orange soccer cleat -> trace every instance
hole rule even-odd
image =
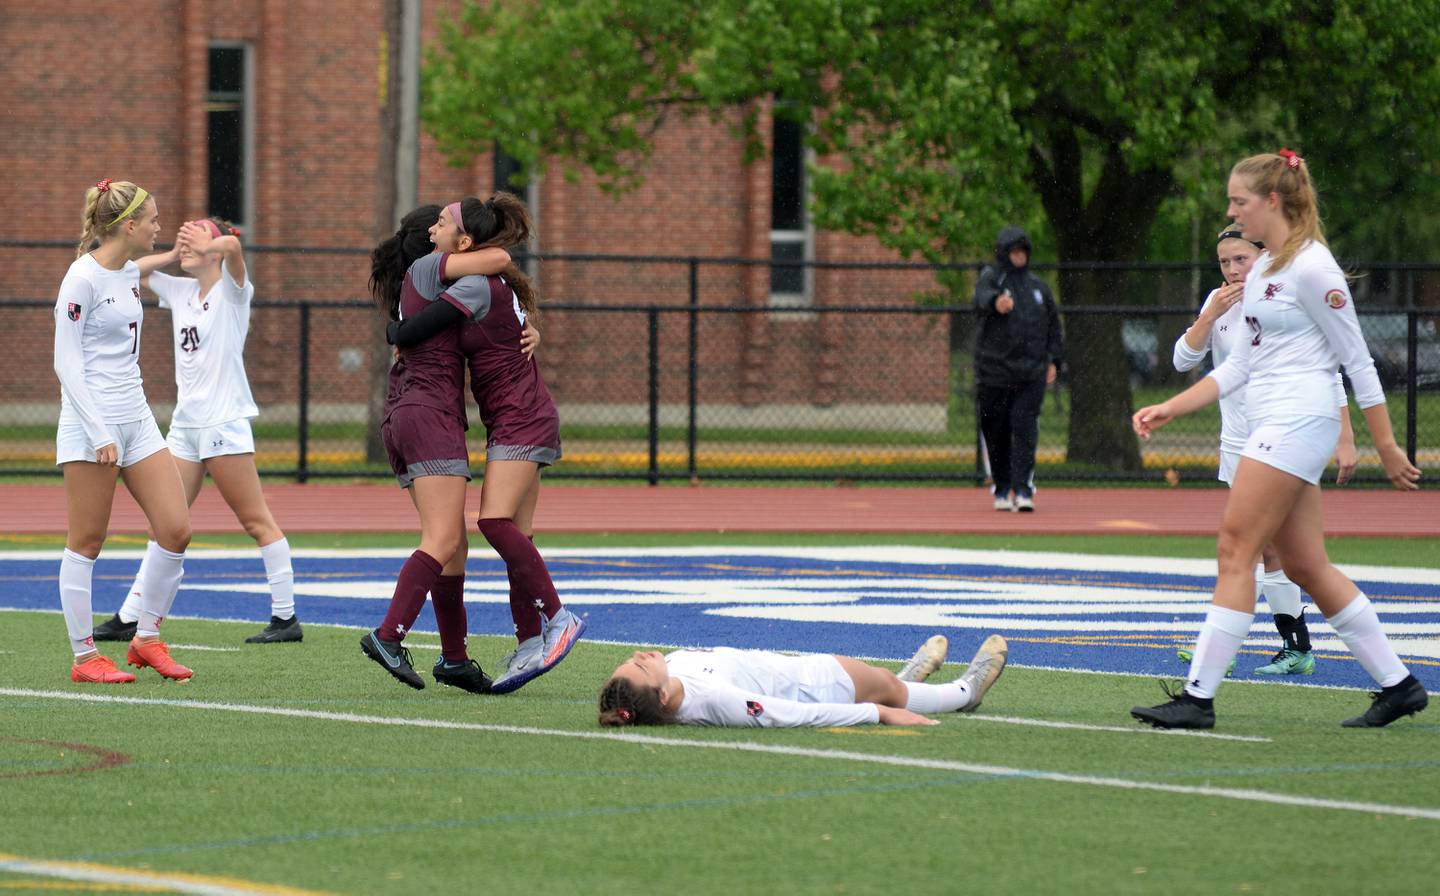
[[[162,677],[181,681],[190,679],[193,674],[192,670],[176,662],[170,657],[167,646],[158,638],[144,639],[137,637],[130,642],[127,654],[127,663],[138,668],[154,668]]]
[[[71,678],[74,683],[132,683],[137,679],[133,674],[118,669],[113,661],[104,655],[96,654],[88,660],[72,664]]]

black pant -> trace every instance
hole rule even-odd
[[[981,429],[986,445],[995,495],[1002,496],[1013,490],[1019,494],[1032,494],[1034,489],[1033,474],[1038,434],[1038,418],[1047,386],[1042,379],[1018,386],[978,386],[978,401]]]

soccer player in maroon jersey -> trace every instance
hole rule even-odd
[[[400,681],[419,690],[425,686],[402,643],[429,594],[433,596],[443,653],[432,671],[437,681],[480,694],[488,690],[491,680],[465,652],[466,618],[463,602],[464,565],[468,552],[464,518],[465,483],[470,479],[463,394],[463,360],[458,348],[458,333],[452,326],[412,345],[391,368],[382,432],[392,467],[401,485],[409,490],[421,519],[421,543],[402,568],[383,624],[360,640],[362,651]],[[446,257],[435,253],[432,235],[440,208],[426,205],[405,216],[397,233],[381,242],[372,253],[371,292],[378,306],[393,321],[414,315],[433,302],[472,313],[488,299],[489,282],[485,276],[461,277],[458,272],[498,272],[510,262],[504,248],[482,248],[449,267],[458,280],[447,285],[441,277]]]
[[[540,469],[557,461],[561,454],[558,411],[534,361],[520,353],[520,338],[529,317],[535,315],[536,299],[528,278],[512,265],[499,277],[490,277],[490,298],[485,310],[463,315],[455,303],[434,303],[420,315],[393,328],[393,341],[400,346],[412,345],[436,331],[465,320],[458,328],[459,346],[469,365],[472,391],[487,432],[487,453],[478,529],[506,563],[510,586],[510,604],[518,645],[505,661],[506,668],[493,682],[491,692],[508,694],[561,662],[583,633],[586,623],[562,605],[545,564],[533,541],[533,517],[540,487]],[[526,207],[512,194],[500,192],[485,200],[471,197],[449,205],[442,211],[433,235],[436,247],[448,255],[442,274],[449,280],[452,262],[476,244],[520,245],[528,240],[531,227]]]

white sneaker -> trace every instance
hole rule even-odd
[[[1016,494],[1014,505],[1014,510],[1021,512],[1033,512],[1035,509],[1034,501],[1032,496]]]
[[[1007,662],[1008,644],[1000,634],[992,634],[983,643],[959,679],[969,687],[970,701],[958,710],[961,712],[972,712],[979,708],[985,695],[1000,675]]]
[[[999,511],[1011,511],[1015,509],[1014,504],[1010,496],[1006,495],[1002,496],[997,495],[994,500],[994,510]]]
[[[947,654],[948,642],[945,636],[937,634],[926,640],[896,675],[901,681],[922,683],[943,665]]]

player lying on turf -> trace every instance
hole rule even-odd
[[[986,639],[963,674],[956,681],[935,685],[922,681],[945,661],[945,638],[932,637],[902,672],[910,681],[890,671],[849,657],[824,654],[788,655],[766,651],[719,648],[677,650],[667,654],[640,650],[618,667],[601,691],[599,721],[602,726],[681,724],[727,727],[823,727],[867,724],[938,725],[925,714],[975,710],[1003,670],[1009,645],[998,633]]]

